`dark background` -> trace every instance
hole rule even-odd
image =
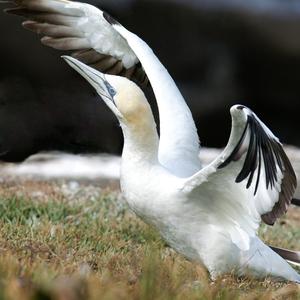
[[[221,147],[226,144],[230,130],[230,118],[229,109],[231,105],[238,103],[247,105],[255,111],[283,142],[300,146],[299,123],[300,93],[300,1],[282,0],[222,0],[171,0],[167,1],[125,0],[108,0],[106,1],[85,1],[102,7],[119,20],[123,25],[143,38],[151,46],[177,82],[193,113],[203,145],[213,147]],[[41,46],[38,36],[23,29],[20,24],[22,18],[10,16],[0,13],[1,46],[0,53],[0,159],[8,161],[24,160],[29,155],[42,150],[63,150],[77,153],[92,152],[120,153],[122,145],[122,136],[116,120],[87,83],[64,63],[60,57],[64,53]],[[1,9],[8,5],[0,4]]]

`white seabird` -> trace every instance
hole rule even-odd
[[[43,43],[60,50],[78,50],[73,56],[96,69],[109,73],[123,75],[143,85],[150,79],[158,104],[161,123],[161,136],[158,144],[157,132],[152,145],[148,150],[133,147],[132,158],[136,164],[140,160],[141,166],[136,166],[135,170],[129,168],[126,155],[123,160],[122,169],[126,176],[122,176],[123,190],[132,208],[147,221],[157,227],[169,244],[189,258],[201,261],[214,277],[233,268],[239,274],[249,273],[259,276],[271,275],[299,282],[299,275],[255,236],[261,217],[268,224],[274,223],[275,219],[285,212],[295,188],[295,179],[293,171],[277,139],[249,109],[236,107],[232,108],[233,122],[233,129],[230,141],[223,154],[210,165],[202,170],[198,157],[199,141],[195,126],[190,111],[172,79],[148,46],[141,39],[124,28],[108,15],[92,6],[85,4],[59,0],[17,0],[18,8],[8,9],[8,12],[25,16],[30,20],[23,23],[25,28],[44,34]],[[99,79],[93,84],[105,101],[109,88],[113,89],[109,99],[113,99],[114,88],[107,80],[103,81],[103,74],[92,70],[69,57],[68,61],[82,67],[81,74],[92,73]],[[284,257],[295,261],[300,259],[299,253],[280,252],[275,248]],[[139,90],[134,86],[123,80],[122,90]],[[144,181],[149,188],[141,192],[142,178],[152,179],[153,183]],[[106,102],[123,123],[120,112],[110,102]],[[134,135],[124,132],[127,149],[130,140],[134,140]],[[120,88],[116,88],[118,95],[131,101],[130,95],[124,95]],[[137,107],[129,105],[120,110],[139,109],[138,102]],[[154,178],[155,170],[163,176]],[[91,83],[93,76],[85,75]],[[142,133],[145,128],[141,126],[138,132]],[[109,76],[110,80],[116,82],[116,78]],[[162,201],[162,194],[166,196],[165,202]],[[160,209],[152,206],[159,203]],[[129,151],[123,153],[130,157]],[[147,136],[145,143],[150,144]],[[236,140],[239,133],[241,140]],[[142,162],[141,154],[146,159]],[[136,199],[139,194],[142,200]],[[239,132],[245,126],[245,131]],[[147,169],[149,174],[143,174]],[[153,159],[152,165],[148,162]]]
[[[281,257],[259,239],[256,233],[262,217],[266,223],[272,224],[276,218],[285,212],[296,187],[296,178],[291,165],[279,141],[260,119],[248,108],[238,105],[231,108],[232,122],[232,130],[227,147],[213,162],[188,178],[181,178],[164,167],[158,160],[159,140],[152,111],[142,91],[137,85],[125,78],[100,73],[71,57],[65,56],[65,60],[92,85],[119,120],[124,136],[124,144],[121,168],[121,189],[131,209],[144,220],[156,228],[169,245],[188,258],[203,264],[214,278],[221,274],[233,272],[238,275],[251,275],[257,277],[271,276],[300,283],[300,275]]]
[[[22,22],[23,27],[44,36],[40,41],[45,45],[60,50],[73,51],[72,56],[95,69],[107,74],[123,76],[137,83],[141,87],[147,86],[150,81],[158,105],[160,120],[160,129],[159,160],[162,165],[178,176],[183,177],[189,176],[200,170],[202,166],[199,159],[200,143],[196,127],[189,108],[173,79],[147,44],[139,37],[126,29],[107,13],[89,4],[64,0],[0,0],[0,2],[17,4],[16,7],[5,9],[6,13],[23,16],[29,20]],[[300,200],[293,199],[293,204],[300,206]]]

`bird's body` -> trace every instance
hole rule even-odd
[[[23,22],[24,27],[47,36],[42,40],[44,44],[62,50],[76,50],[73,56],[77,58],[65,57],[66,61],[92,85],[119,120],[124,136],[121,173],[121,189],[131,209],[145,221],[156,228],[169,245],[191,260],[199,262],[207,268],[213,278],[221,274],[233,272],[238,275],[251,275],[257,277],[271,276],[300,283],[300,276],[288,263],[273,251],[258,238],[257,231],[261,220],[270,225],[286,212],[296,188],[296,177],[291,165],[279,141],[260,119],[248,108],[241,106],[231,107],[232,131],[227,147],[211,164],[202,168],[198,157],[199,149],[199,140],[194,122],[190,111],[174,81],[146,43],[123,27],[108,15],[88,5],[64,0],[16,0],[18,7],[8,11],[26,17],[31,21]],[[158,135],[151,109],[141,89],[130,80],[114,75],[121,75],[143,84],[149,79],[156,97],[160,116],[160,138]],[[106,39],[111,40],[105,47]],[[101,72],[105,72],[113,75],[105,75]]]
[[[249,248],[244,250],[233,243],[230,235],[224,228],[224,220],[220,220],[220,215],[212,210],[210,205],[205,206],[205,202],[210,202],[214,199],[218,201],[228,201],[221,185],[219,190],[213,189],[213,199],[205,195],[199,195],[193,200],[204,205],[195,205],[181,190],[183,180],[171,174],[161,166],[152,163],[129,161],[126,152],[122,159],[121,186],[124,196],[132,210],[146,222],[157,229],[170,246],[190,260],[197,262],[206,267],[213,279],[220,275],[233,273],[239,276],[246,275],[261,278],[272,275],[278,279],[284,279],[300,283],[300,277],[294,269],[282,258],[261,241],[256,235],[250,238]]]
[[[295,178],[289,162],[277,139],[252,111],[242,106],[235,106],[231,108],[232,122],[232,130],[229,142],[223,153],[210,164],[190,177],[181,177],[161,164],[159,157],[159,139],[151,109],[142,91],[132,82],[127,79],[103,74],[94,70],[71,57],[64,57],[70,66],[87,79],[118,118],[124,135],[124,144],[121,169],[121,190],[131,209],[147,223],[155,227],[170,246],[191,260],[199,262],[207,268],[213,278],[225,273],[233,272],[238,275],[249,275],[257,277],[271,276],[300,283],[300,275],[283,259],[273,251],[258,238],[257,231],[262,216],[272,213],[267,220],[273,222],[277,215],[284,213],[286,202],[291,200],[290,193],[295,187]],[[251,183],[247,174],[239,183],[235,178],[248,166],[256,165],[254,170],[249,168],[256,174],[250,175]],[[269,154],[275,155],[276,161],[267,163],[266,159],[270,160]],[[272,169],[277,168],[276,181]],[[253,139],[257,139],[256,148],[253,148]],[[288,192],[285,178],[289,179]],[[280,202],[280,208],[275,207],[276,202]],[[272,187],[266,187],[267,181]],[[281,191],[286,192],[283,198]]]
[[[186,180],[175,175],[161,165],[158,159],[158,138],[155,128],[147,130],[138,124],[142,134],[132,135],[127,126],[123,127],[124,139],[124,148],[122,156],[121,177],[121,188],[124,196],[132,210],[146,222],[156,228],[171,247],[192,261],[196,261],[205,266],[213,278],[225,273],[234,273],[240,276],[247,275],[262,278],[268,276],[273,276],[279,279],[284,279],[300,283],[300,275],[282,258],[261,241],[253,231],[246,233],[237,221],[232,222],[234,217],[241,215],[242,211],[234,197],[246,197],[247,191],[243,188],[239,191],[229,183],[232,177],[228,175],[228,181],[219,182],[203,180],[204,188],[191,195],[185,191]],[[221,212],[218,204],[220,201],[229,205]],[[235,227],[236,233],[229,227]]]

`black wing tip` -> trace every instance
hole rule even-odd
[[[241,137],[236,146],[226,160],[219,165],[217,169],[221,169],[225,167],[230,163],[240,159],[243,155],[246,152],[246,156],[241,170],[235,180],[236,184],[247,180],[246,188],[249,189],[255,183],[254,196],[256,196],[260,184],[262,175],[261,169],[264,165],[266,186],[265,187],[267,190],[275,188],[277,183],[279,183],[279,173],[282,173],[281,191],[278,199],[271,211],[266,213],[261,216],[264,223],[272,226],[278,218],[285,214],[291,202],[300,207],[300,201],[292,198],[296,189],[297,183],[296,175],[288,157],[279,141],[274,136],[269,134],[265,129],[262,123],[254,113],[249,113],[245,129]],[[249,144],[247,144],[246,151],[242,151],[244,142],[246,135],[249,135]],[[241,107],[237,109],[242,109],[242,105]]]
[[[21,15],[20,10],[21,9],[17,7],[13,7],[11,8],[7,8],[3,9],[3,12],[7,14]]]
[[[284,177],[288,177],[282,184],[286,187],[290,183],[293,189],[296,184],[296,176],[288,158],[285,153],[281,145],[274,137],[270,136],[264,129],[260,121],[255,114],[248,114],[247,122],[243,133],[235,148],[225,161],[218,166],[218,170],[227,166],[228,164],[241,158],[244,152],[241,151],[246,135],[250,133],[250,138],[246,156],[242,169],[236,178],[236,184],[248,179],[247,188],[251,186],[254,178],[254,174],[258,168],[258,170],[254,195],[256,195],[261,175],[260,169],[262,164],[264,163],[266,180],[266,188],[273,188],[278,179],[277,170],[277,164],[284,176]],[[290,192],[288,196],[290,196]]]
[[[107,22],[111,25],[120,25],[120,23],[109,14],[108,13],[104,11],[103,14],[103,16]]]
[[[276,218],[277,219],[273,214],[273,212],[269,213],[268,213],[261,216],[262,221],[266,224],[270,226],[274,226],[275,222]]]
[[[290,250],[282,248],[275,247],[273,246],[269,246],[271,249],[283,258],[289,261],[296,263],[300,263],[300,252]]]

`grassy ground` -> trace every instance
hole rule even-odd
[[[222,277],[216,282],[210,282],[205,270],[193,263],[187,261],[165,245],[156,232],[142,222],[131,213],[117,192],[101,190],[97,187],[90,185],[81,186],[76,183],[62,183],[24,182],[18,186],[14,183],[2,185],[0,192],[0,299],[24,300],[29,299],[53,299],[66,300],[89,299],[238,299],[300,299],[300,290],[296,285],[275,283],[267,279],[263,282],[246,279],[237,279],[230,275]],[[283,218],[274,228],[261,227],[261,235],[268,243],[289,248],[300,248],[300,209],[292,209],[287,218]]]

